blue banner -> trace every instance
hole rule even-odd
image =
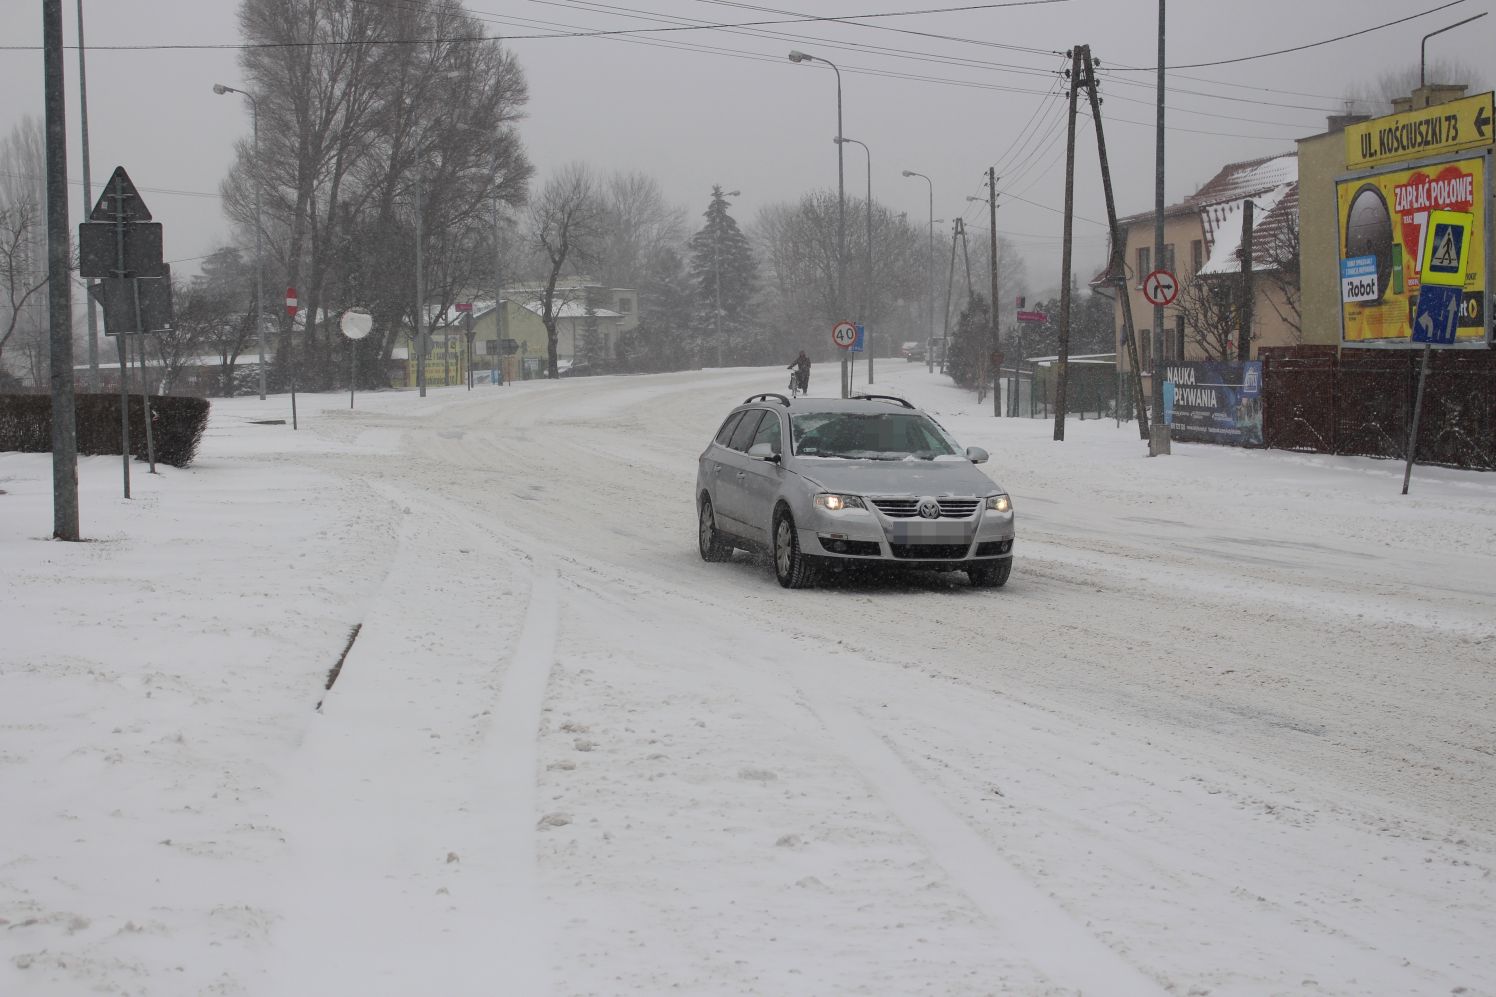
[[[1170,362],[1165,365],[1166,423],[1170,427],[1171,439],[1183,442],[1203,442],[1239,446],[1262,446],[1262,430],[1261,361],[1250,361],[1245,363],[1201,361],[1197,362]]]

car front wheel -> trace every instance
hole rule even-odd
[[[715,526],[714,510],[710,499],[703,496],[700,502],[698,530],[699,548],[702,559],[708,562],[721,562],[729,560],[733,551],[733,545],[723,538]]]
[[[792,515],[786,510],[781,510],[776,516],[774,523],[773,542],[773,555],[776,577],[781,586],[787,588],[805,588],[814,582],[814,570],[808,558],[803,554],[798,541],[798,536]]]
[[[966,570],[972,587],[987,588],[995,588],[1002,587],[1007,581],[1010,575],[1012,567],[1012,558],[1005,558],[999,562],[974,565]]]

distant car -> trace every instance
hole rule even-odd
[[[925,356],[925,349],[922,343],[915,341],[909,341],[902,344],[899,352],[901,356],[910,362],[924,361]]]
[[[576,377],[591,376],[609,373],[605,365],[589,363],[574,363],[558,372],[558,377]]]
[[[779,584],[789,589],[810,586],[823,571],[862,566],[898,566],[946,571],[963,569],[974,587],[997,587],[1007,583],[1012,567],[1015,516],[1009,495],[974,465],[989,459],[982,448],[961,448],[934,419],[899,397],[865,394],[848,399],[796,398],[767,393],[751,396],[730,412],[699,459],[696,495],[700,555],[708,562],[728,560],[736,548],[769,552]]]

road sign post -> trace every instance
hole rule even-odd
[[[1436,210],[1428,213],[1419,271],[1420,289],[1413,322],[1412,341],[1424,343],[1408,444],[1402,495],[1408,493],[1412,467],[1415,459],[1424,390],[1431,351],[1434,345],[1453,345],[1456,341],[1473,235],[1474,217],[1471,213]]]
[[[847,321],[840,321],[834,324],[832,331],[832,339],[835,346],[841,351],[840,364],[840,395],[844,398],[849,397],[848,374],[848,355],[858,337],[858,329],[854,323]]]
[[[128,408],[129,363],[126,337],[171,330],[173,322],[169,266],[163,260],[162,226],[155,222],[129,175],[119,166],[104,187],[87,220],[79,225],[79,276],[100,279],[100,283],[89,288],[89,292],[104,304],[106,335],[118,336],[121,386],[121,419],[124,498],[130,498],[129,464],[131,456]],[[156,473],[148,370],[143,338],[139,340],[143,411],[150,473]]]
[[[372,327],[372,316],[366,312],[355,310],[348,310],[342,316],[340,322],[341,333],[349,340],[350,364],[350,409],[354,408],[354,394],[356,382],[356,363],[357,343],[367,335]]]
[[[286,313],[288,317],[287,328],[284,345],[286,354],[284,365],[287,375],[291,398],[292,420],[293,430],[298,429],[297,412],[296,385],[292,355],[292,345],[294,329],[294,319],[300,305],[295,287],[288,287],[285,300]]]

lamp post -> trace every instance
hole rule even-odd
[[[843,143],[838,142],[838,200],[839,216],[838,225],[837,280],[838,284],[834,298],[835,306],[840,313],[843,304],[842,300],[845,278],[845,208]],[[837,138],[842,137],[842,92],[839,68],[833,63],[821,57],[812,56],[793,49],[788,55],[790,61],[797,63],[818,61],[832,68],[836,75],[837,85]],[[838,315],[835,320],[840,320],[842,316]]]
[[[927,325],[927,363],[929,372],[933,374],[933,314],[935,295],[933,224],[933,183],[928,176],[916,171],[902,170],[903,177],[919,177],[926,180],[929,190],[929,243]]]
[[[870,341],[871,337],[866,325],[869,318],[873,291],[873,234],[871,180],[871,157],[870,150],[866,144],[858,140],[845,137],[838,137],[834,140],[840,145],[847,143],[857,144],[863,148],[866,156],[867,164],[865,276],[860,320],[864,328],[864,349],[867,353],[867,375],[869,384],[874,383],[874,356]]]
[[[725,222],[725,198],[740,196],[740,189],[719,194],[724,201],[721,219],[714,219],[713,232],[713,239],[715,298],[715,330],[718,368],[723,365],[722,306],[721,295],[720,250],[719,246],[721,229]]]
[[[251,103],[253,127],[253,144],[255,159],[256,187],[255,202],[255,257],[256,261],[255,300],[255,321],[258,337],[259,369],[259,398],[264,401],[267,391],[266,358],[266,344],[262,305],[263,296],[262,287],[262,182],[260,176],[260,154],[258,138],[258,106],[256,97],[249,92],[215,83],[212,89],[217,94],[238,93]]]

